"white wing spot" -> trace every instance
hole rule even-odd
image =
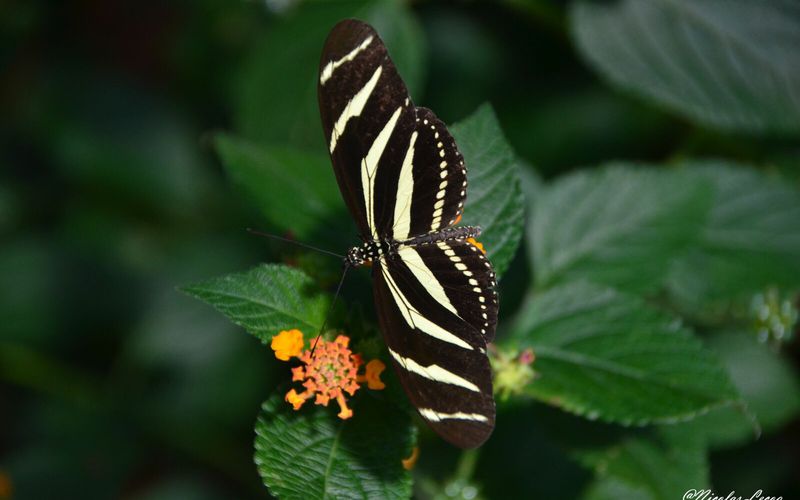
[[[331,135],[329,149],[332,154],[335,149],[338,139],[343,133],[348,122],[351,118],[359,116],[375,87],[380,77],[382,70],[382,66],[378,66],[373,75],[363,88],[359,90],[347,104],[339,117],[335,123]]]
[[[433,422],[438,422],[449,419],[466,420],[484,422],[488,422],[488,418],[481,414],[457,412],[455,413],[441,413],[428,408],[419,408],[418,410],[421,416],[426,419]]]
[[[475,392],[480,392],[480,389],[473,383],[435,364],[424,366],[409,358],[404,357],[389,348],[390,355],[406,370],[433,381],[459,386]]]
[[[345,63],[351,61],[372,42],[373,38],[374,37],[370,36],[363,41],[363,42],[342,58],[336,61],[331,61],[326,65],[321,73],[320,82],[323,85],[330,79],[336,69]]]
[[[373,142],[368,151],[366,157],[363,158],[361,168],[361,176],[362,186],[364,190],[365,204],[367,211],[367,223],[372,232],[374,239],[377,239],[377,230],[375,224],[374,204],[375,182],[379,161],[388,143],[397,122],[402,111],[402,107],[398,107]]]

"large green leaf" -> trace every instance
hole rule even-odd
[[[702,490],[709,487],[708,466],[704,443],[691,434],[680,428],[662,428],[649,439],[642,437],[632,437],[598,455],[594,467],[596,475],[596,482],[592,483],[583,498],[587,500],[608,500],[622,498],[649,500],[669,500],[682,498],[688,490]]]
[[[669,284],[673,294],[683,304],[696,307],[714,301],[750,295],[770,285],[793,287],[800,286],[800,191],[750,168],[722,162],[694,162],[685,164],[697,177],[711,183],[713,187],[713,205],[697,246],[688,255],[677,262],[670,275]]]
[[[796,372],[790,363],[767,345],[758,342],[753,334],[727,331],[717,333],[707,338],[706,343],[720,355],[744,401],[747,405],[747,410],[752,413],[764,433],[775,432],[800,413],[800,383]],[[718,448],[738,446],[756,439],[756,428],[751,416],[742,408],[725,407],[716,409],[685,425],[699,436],[707,436],[711,445]]]
[[[517,161],[503,134],[493,110],[489,105],[483,105],[469,117],[450,128],[467,165],[469,186],[462,224],[476,225],[484,228],[480,239],[484,244],[498,276],[506,270],[518,247],[522,234],[524,215],[524,199],[520,184]]]
[[[272,336],[285,329],[299,329],[308,336],[317,334],[323,323],[329,299],[315,288],[313,280],[299,270],[280,265],[266,264],[242,273],[236,273],[183,287],[183,291],[210,304],[224,314],[236,324],[242,327],[266,344],[270,343]]]
[[[333,498],[373,498],[377,499],[410,498],[412,491],[411,475],[402,468],[401,460],[410,456],[414,440],[413,428],[407,414],[366,394],[357,393],[351,403],[354,413],[352,418],[344,421],[337,418],[333,408],[305,407],[296,412],[277,394],[265,402],[256,426],[255,461],[264,483],[273,495],[282,498],[316,499]]]
[[[626,290],[641,292],[654,290],[663,282],[671,261],[694,242],[707,213],[710,191],[706,183],[682,172],[662,170],[642,165],[619,164],[592,171],[582,171],[563,178],[538,193],[528,227],[528,243],[532,253],[532,267],[538,284],[542,287],[579,278],[611,285]]]
[[[385,42],[392,57],[413,95],[420,88],[424,58],[424,37],[415,19],[402,3],[391,0],[305,2],[285,18],[275,22],[262,40],[253,47],[253,51],[238,80],[242,83],[235,95],[236,101],[235,115],[238,131],[248,138],[263,143],[283,144],[324,153],[325,149],[317,101],[318,67],[324,41],[332,27],[340,20],[355,17],[372,23]]]
[[[614,84],[637,93],[704,124],[721,128],[751,131],[800,132],[800,28],[800,3],[788,0],[753,1],[749,0],[651,0],[647,1],[621,0],[617,2],[577,2],[571,12],[572,31],[578,48],[591,65]]]
[[[737,400],[737,394],[722,365],[677,319],[652,308],[637,297],[589,283],[573,283],[557,287],[532,298],[512,329],[512,339],[521,347],[532,347],[536,356],[534,368],[539,376],[526,388],[527,394],[579,415],[627,424],[645,424],[649,422],[673,422],[690,418],[713,407]]]
[[[330,233],[327,228],[338,228],[341,234],[341,221],[346,218],[346,209],[339,191],[328,156],[279,146],[259,147],[252,143],[229,135],[218,135],[215,140],[215,146],[225,168],[237,186],[251,198],[273,226],[292,233],[306,242],[319,232]]]

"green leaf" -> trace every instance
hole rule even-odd
[[[582,500],[615,500],[620,498],[624,498],[630,500],[649,500],[652,498],[644,488],[631,485],[613,476],[609,477],[599,478],[592,482],[582,496]]]
[[[577,2],[571,12],[572,35],[581,53],[598,72],[617,86],[635,92],[700,123],[724,129],[758,132],[800,133],[800,59],[797,49],[800,44],[800,4],[787,0],[756,1],[738,0],[654,0],[648,1],[622,0],[613,3]]]
[[[498,276],[505,272],[517,249],[521,238],[524,218],[524,201],[518,171],[519,165],[511,148],[505,139],[492,107],[484,104],[469,117],[449,128],[463,155],[468,171],[469,184],[462,224],[481,226],[483,230],[480,240],[484,245]]]
[[[414,440],[414,433],[408,415],[366,394],[357,393],[351,402],[355,416],[348,420],[341,420],[336,417],[334,408],[325,408],[308,404],[299,411],[293,411],[280,394],[272,397],[264,403],[261,414],[256,425],[255,460],[260,474],[270,493],[279,498],[319,499],[330,498],[410,498],[412,491],[411,475],[401,466],[401,460],[410,456]]]
[[[282,330],[298,328],[307,336],[316,335],[321,327],[326,313],[329,299],[315,288],[313,281],[301,271],[281,265],[265,264],[242,273],[231,274],[199,283],[183,287],[182,291],[208,303],[224,314],[232,321],[260,339],[262,343],[269,344],[272,337]]]
[[[409,9],[408,2],[397,0],[377,0],[360,11],[356,17],[362,18],[374,27],[386,45],[390,56],[408,89],[413,100],[420,100],[426,72],[427,52],[427,45],[425,32],[413,13]]]
[[[235,118],[238,130],[246,137],[261,143],[282,144],[322,153],[326,151],[319,115],[317,96],[318,68],[323,45],[330,30],[340,20],[354,17],[373,23],[386,44],[393,59],[412,93],[420,87],[424,57],[424,37],[415,19],[402,3],[391,1],[339,1],[335,2],[306,2],[285,18],[275,22],[260,42],[255,44],[251,55],[237,81],[242,82],[236,94]]]
[[[229,135],[222,134],[215,137],[215,146],[225,168],[236,185],[251,198],[273,226],[290,232],[302,240],[308,240],[317,232],[322,231],[328,233],[327,228],[340,228],[347,213],[328,157],[279,146],[259,147],[252,143]]]
[[[800,413],[800,385],[797,374],[792,365],[767,345],[758,342],[752,334],[726,331],[717,333],[705,339],[707,344],[721,357],[748,410],[753,413],[764,433],[774,432],[789,422]],[[756,430],[750,416],[739,408],[725,407],[716,409],[684,425],[699,435],[707,436],[711,445],[716,448],[739,446],[756,439]]]
[[[595,465],[596,481],[592,483],[583,498],[589,500],[608,500],[622,498],[629,498],[647,500],[668,500],[682,498],[688,489],[701,490],[709,487],[709,475],[707,457],[703,442],[684,430],[677,428],[663,428],[650,439],[639,437],[628,438],[618,445],[611,447],[603,454],[599,456]]]
[[[536,357],[534,368],[539,376],[525,389],[532,396],[578,415],[626,424],[642,425],[651,422],[673,422],[691,418],[708,409],[737,400],[737,394],[722,365],[678,320],[651,307],[637,297],[589,283],[571,283],[552,289],[532,298],[512,329],[512,339],[521,347],[532,347]]]
[[[691,307],[702,306],[714,301],[747,296],[770,285],[793,287],[800,286],[800,191],[752,169],[731,163],[706,161],[687,163],[683,167],[691,170],[700,179],[713,185],[713,203],[710,214],[700,237],[700,243],[688,255],[677,262],[671,272],[669,286],[677,301]]]
[[[577,172],[561,179],[538,193],[528,227],[528,243],[532,253],[532,265],[538,286],[547,286],[561,282],[583,279],[614,286],[624,290],[640,292],[653,291],[661,285],[668,271],[670,262],[694,242],[707,213],[710,195],[708,185],[685,173],[657,169],[643,165],[616,164],[597,170]]]

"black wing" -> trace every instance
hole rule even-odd
[[[374,265],[375,299],[380,323],[394,367],[408,396],[424,420],[442,437],[456,446],[467,448],[479,446],[488,438],[494,428],[495,414],[490,364],[485,351],[487,342],[494,334],[498,308],[494,285],[494,273],[489,262],[477,248],[467,242],[452,240],[412,247],[402,245],[395,255],[380,258]]]
[[[400,240],[438,230],[455,223],[462,211],[466,193],[466,172],[462,158],[453,139],[439,119],[428,109],[415,107],[383,43],[373,28],[358,20],[344,20],[334,27],[325,43],[320,64],[318,96],[324,133],[340,189],[364,239],[373,240],[390,238]]]
[[[318,93],[323,129],[341,192],[365,240],[405,240],[455,224],[463,210],[467,185],[464,161],[445,125],[428,109],[415,107],[380,38],[369,25],[351,19],[335,25],[325,44],[320,65]],[[497,314],[492,266],[475,247],[461,240],[414,246],[400,245],[396,253],[376,259],[374,293],[381,326],[394,366],[409,397],[427,423],[452,444],[463,447],[476,447],[485,441],[493,430],[495,415],[490,366],[485,350],[487,342],[493,338]]]

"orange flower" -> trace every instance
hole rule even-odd
[[[293,388],[286,394],[285,399],[288,403],[292,404],[293,408],[297,410],[302,406],[305,401],[305,399],[299,395]]]
[[[299,410],[306,401],[314,397],[314,404],[326,406],[334,399],[340,407],[339,418],[346,419],[351,418],[354,412],[347,406],[346,395],[352,396],[360,388],[359,382],[367,382],[369,389],[382,389],[386,386],[380,381],[380,374],[386,366],[378,360],[372,360],[367,365],[365,374],[359,376],[358,369],[363,363],[361,356],[352,352],[349,347],[349,337],[340,334],[334,341],[317,340],[316,345],[296,356],[303,364],[292,369],[292,381],[301,382],[305,390],[300,394],[293,388],[286,394],[285,399],[295,410]]]
[[[403,466],[405,470],[412,470],[418,459],[420,452],[419,446],[415,446],[412,450],[411,455],[407,458],[401,460]]]
[[[13,491],[12,483],[10,477],[1,470],[0,471],[0,499],[10,499],[12,495]]]
[[[272,337],[271,348],[274,350],[276,358],[283,361],[288,361],[291,357],[298,356],[302,350],[304,345],[303,338],[303,333],[297,329],[281,331],[278,335]]]
[[[385,388],[385,384],[380,379],[380,374],[384,371],[386,367],[384,363],[378,359],[373,359],[366,365],[365,374],[357,376],[357,381],[360,383],[367,382],[368,389],[375,390],[381,390]]]
[[[467,242],[478,248],[485,256],[486,254],[486,250],[485,250],[483,245],[479,242],[473,238],[467,238]]]

